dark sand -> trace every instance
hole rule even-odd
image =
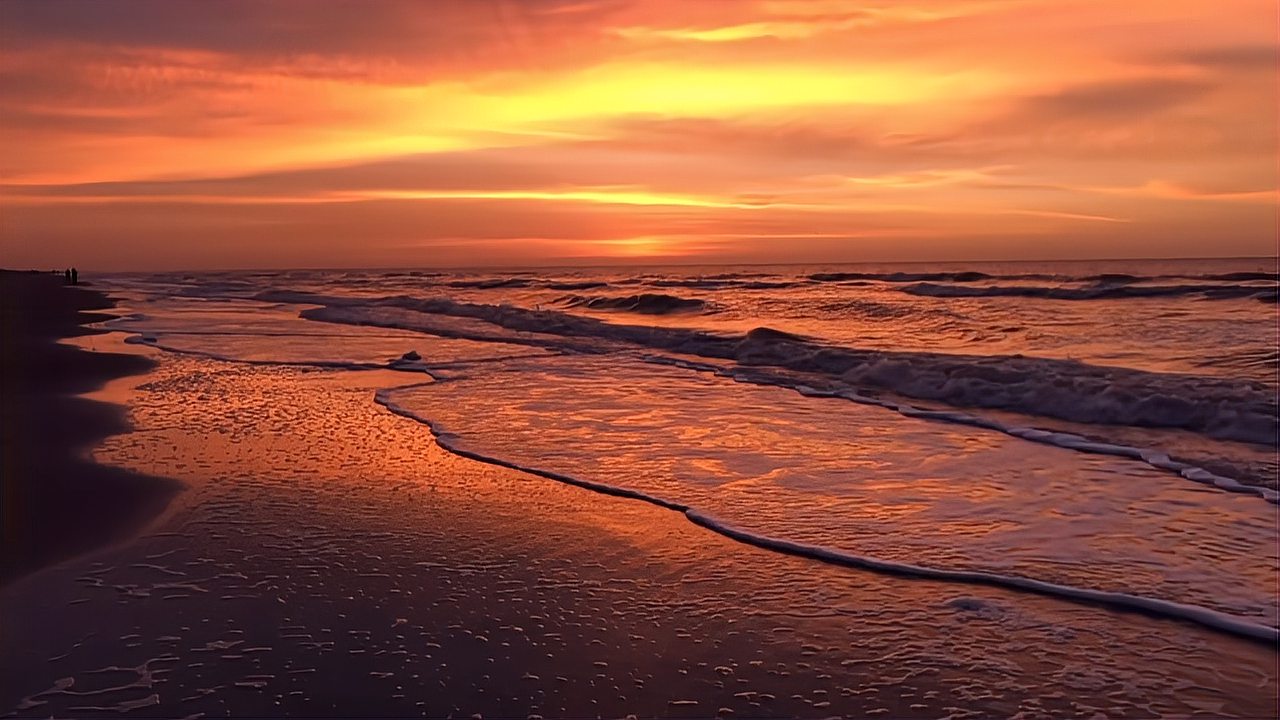
[[[144,377],[115,380],[100,395],[127,402],[135,430],[105,438],[93,454],[99,461],[143,474],[180,478],[189,485],[163,517],[130,542],[35,573],[0,590],[0,710],[24,717],[107,716],[202,717],[238,716],[625,717],[1023,717],[1267,716],[1275,711],[1275,650],[1190,625],[988,588],[899,578],[832,567],[739,544],[694,526],[676,513],[458,457],[442,449],[424,428],[373,403],[374,390],[417,379],[389,371],[358,372],[225,362],[122,345],[118,336],[98,336],[97,346],[153,353],[159,364]]]
[[[3,552],[0,558],[0,584],[54,562],[129,536],[162,511],[180,486],[176,483],[91,463],[83,454],[103,437],[129,429],[120,407],[73,396],[97,388],[110,379],[146,371],[154,363],[136,355],[90,352],[57,342],[61,339],[98,333],[83,326],[111,316],[91,311],[109,308],[114,304],[101,293],[79,286],[67,286],[60,274],[0,271],[0,458],[0,475],[3,485]]]

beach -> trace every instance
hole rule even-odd
[[[89,462],[82,456],[103,437],[128,429],[122,408],[76,396],[114,378],[146,371],[153,363],[135,354],[91,352],[59,342],[66,338],[91,338],[102,331],[86,329],[83,325],[112,317],[98,312],[113,305],[103,294],[87,288],[67,286],[61,274],[6,272],[0,272],[0,395],[5,399],[0,409],[0,444],[3,448],[3,555],[0,559],[0,582],[5,582],[43,566],[130,535],[156,515],[180,487],[175,481],[145,476]]]
[[[498,422],[483,389],[465,382],[498,366],[542,361],[536,348],[314,323],[262,329],[237,316],[237,327],[270,344],[241,346],[236,358],[222,346],[180,344],[228,340],[162,330],[76,336],[66,352],[84,366],[78,390],[102,389],[65,402],[110,410],[117,423],[80,442],[105,478],[172,478],[184,487],[157,517],[164,494],[92,493],[102,502],[136,503],[132,522],[81,540],[77,555],[0,587],[0,707],[20,717],[108,714],[167,717],[240,715],[494,717],[747,717],[1040,717],[1265,716],[1274,711],[1277,680],[1274,646],[1176,619],[971,583],[942,582],[834,565],[737,542],[650,502],[607,494],[449,451],[461,439],[391,411],[397,402],[440,418],[449,407],[472,404]],[[414,346],[431,373],[394,363],[338,363],[317,355],[359,352],[394,358]],[[256,304],[201,303],[200,333],[214,332],[216,314]],[[1175,494],[1200,485],[1132,469],[1130,483],[1167,483]],[[147,321],[162,329],[166,317],[149,305]],[[1262,498],[1213,492],[1269,509]],[[503,430],[518,439],[531,430],[510,425]],[[119,311],[139,314],[136,297]],[[435,387],[463,394],[432,397]]]
[[[0,0],[0,265],[0,311],[0,718],[599,718],[1274,719],[1280,706],[1280,306],[1275,3],[869,0],[223,0]]]

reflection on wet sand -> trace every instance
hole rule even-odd
[[[1170,479],[1168,474],[1126,458],[1075,452],[979,428],[915,419],[883,408],[804,396],[778,387],[745,385],[724,377],[617,357],[522,359],[428,384],[382,392],[385,403],[430,422],[448,446],[535,470],[642,493],[661,503],[675,503],[755,535],[823,547],[857,556],[948,570],[973,570],[1193,604],[1274,626],[1276,616],[1273,506],[1258,499]],[[644,398],[644,412],[637,412],[636,397]]]
[[[330,714],[354,707],[376,715],[596,716],[825,715],[910,717],[1071,716],[1215,713],[1257,716],[1270,712],[1277,682],[1273,650],[1187,625],[1007,592],[851,572],[744,546],[690,525],[665,511],[467,460],[444,452],[421,427],[370,402],[375,390],[404,383],[405,373],[232,364],[193,356],[165,355],[154,374],[107,390],[129,400],[136,431],[110,439],[95,455],[103,462],[185,480],[191,488],[136,542],[50,569],[0,593],[0,617],[26,620],[8,625],[0,656],[0,704],[24,714],[61,715],[110,710],[178,716],[240,714]]]

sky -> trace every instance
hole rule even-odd
[[[0,265],[118,270],[313,267],[499,266],[634,263],[884,262],[1010,259],[1275,256],[1277,245],[1277,10],[1274,0],[877,0],[842,2],[819,0],[0,0]]]

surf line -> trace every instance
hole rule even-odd
[[[1117,456],[1138,461],[1197,483],[1211,485],[1223,491],[1254,495],[1272,504],[1280,505],[1280,492],[1266,487],[1243,483],[1235,479],[1215,474],[1201,467],[1172,459],[1161,451],[1091,440],[1078,434],[1051,431],[1025,426],[1013,426],[959,410],[932,410],[861,394],[852,389],[822,390],[776,377],[765,377],[763,373],[749,371],[743,368],[730,368],[655,355],[640,355],[641,361],[710,373],[742,383],[789,389],[807,397],[842,399],[859,404],[883,408],[911,418],[950,423],[990,430],[1020,439],[1084,453]]]
[[[735,541],[763,549],[839,566],[911,578],[957,583],[984,585],[1192,623],[1213,630],[1277,647],[1280,643],[1280,629],[1203,607],[1124,593],[1094,590],[1027,578],[973,570],[952,570],[895,562],[757,534],[721,521],[684,504],[638,491],[596,482],[542,469],[523,466],[517,463],[458,447],[453,441],[459,436],[443,431],[431,421],[394,402],[390,394],[431,383],[417,383],[376,391],[374,400],[392,413],[426,426],[441,447],[460,457],[529,474],[611,496],[635,500],[680,513],[693,524]]]

